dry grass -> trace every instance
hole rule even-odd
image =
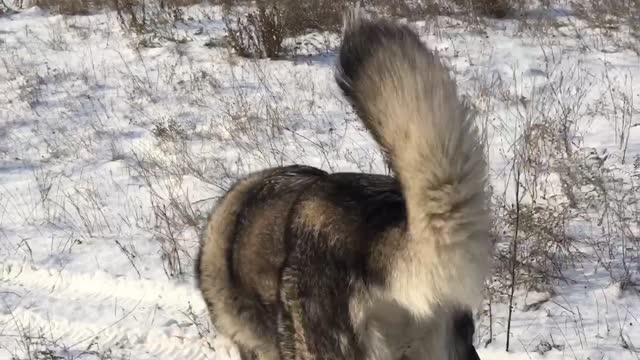
[[[252,11],[243,17],[233,18],[227,15],[224,20],[226,28],[228,43],[231,47],[239,56],[251,58],[276,58],[283,55],[283,44],[285,37],[285,28],[286,24],[285,13],[282,8],[276,5],[272,5],[260,4],[256,11]]]
[[[625,25],[630,27],[637,32],[640,21],[640,0],[587,0],[585,1],[571,1],[572,7],[576,10],[576,14],[581,17],[589,20],[592,24],[604,29],[614,30],[620,28],[620,26]]]
[[[238,2],[227,2],[225,9],[225,21],[228,43],[238,55],[251,58],[276,58],[284,56],[286,51],[283,45],[285,38],[295,37],[313,31],[323,31],[338,32],[342,23],[342,17],[347,6],[355,4],[352,0],[263,0],[256,3],[255,9],[243,14],[238,14],[234,5]]]
[[[116,0],[33,0],[32,4],[57,13],[68,15],[86,15],[98,11],[106,9],[116,9],[118,1]],[[202,3],[204,0],[164,0],[159,2],[161,2],[163,7],[172,7],[187,6]],[[134,0],[133,3],[139,3],[142,1]]]
[[[339,32],[345,10],[355,5],[358,1],[352,0],[262,0],[255,2],[254,8],[247,13],[238,13],[238,9],[244,10],[244,6],[249,5],[246,1],[236,0],[225,0],[225,22],[229,46],[240,56],[252,58],[278,58],[286,55],[287,49],[282,45],[286,38],[294,38],[309,32]],[[459,14],[500,18],[505,17],[517,7],[522,7],[521,0],[426,0],[420,1],[398,0],[368,0],[363,3],[368,10],[386,17],[400,17],[412,20],[420,20],[443,14],[455,15]]]
[[[470,13],[481,16],[486,16],[496,18],[504,18],[519,5],[523,1],[513,0],[451,0],[452,3],[461,9]]]

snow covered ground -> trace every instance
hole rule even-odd
[[[136,47],[138,39],[122,30],[113,12],[84,16],[51,15],[37,8],[0,18],[0,359],[235,359],[235,349],[209,326],[204,305],[194,286],[192,266],[197,244],[197,230],[216,198],[238,175],[269,166],[301,162],[334,171],[386,172],[378,151],[333,83],[332,66],[336,35],[318,34],[302,37],[297,54],[288,60],[245,60],[216,44],[225,32],[219,7],[196,6],[186,10],[185,21],[172,34],[187,41],[158,43],[152,47]],[[494,189],[509,201],[513,146],[524,127],[561,117],[570,125],[569,146],[607,150],[631,185],[640,163],[640,116],[640,63],[638,42],[625,27],[603,31],[590,28],[587,23],[558,11],[544,14],[543,20],[490,20],[480,26],[457,19],[443,17],[416,24],[429,46],[438,49],[452,66],[461,89],[479,109],[479,120],[487,130]],[[492,303],[490,318],[485,303],[478,322],[477,344],[482,359],[640,359],[640,299],[638,285],[638,219],[630,218],[626,234],[600,253],[592,245],[605,236],[590,218],[566,224],[583,256],[572,259],[551,291],[516,291],[511,329],[511,351],[506,354],[507,307],[503,301]],[[558,187],[551,170],[548,182],[532,186],[542,192]]]

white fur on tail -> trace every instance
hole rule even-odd
[[[448,307],[453,303],[473,308],[480,300],[484,280],[490,268],[491,244],[488,234],[489,222],[485,189],[487,176],[482,144],[471,113],[458,96],[455,83],[436,54],[428,50],[415,33],[406,26],[380,20],[370,20],[358,8],[346,17],[336,76],[337,82],[379,144],[389,153],[392,165],[401,182],[407,206],[408,230],[406,247],[397,252],[387,291],[389,297],[404,305],[416,315],[430,315],[439,304]]]

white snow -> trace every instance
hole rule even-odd
[[[236,359],[235,349],[211,328],[202,299],[194,285],[192,267],[198,244],[197,229],[216,199],[240,174],[270,166],[302,162],[334,171],[385,172],[381,156],[333,82],[333,53],[322,46],[337,44],[335,34],[317,34],[304,37],[307,53],[290,60],[247,60],[236,57],[226,48],[204,46],[224,34],[220,8],[201,5],[185,9],[190,20],[177,30],[191,40],[183,43],[167,42],[156,48],[136,48],[134,38],[122,31],[113,12],[85,16],[60,16],[35,8],[0,18],[0,359],[29,358]],[[604,34],[579,19],[557,13],[558,28],[546,31],[528,29],[518,20],[489,21],[480,28],[450,17],[416,24],[428,45],[440,51],[453,69],[461,89],[481,110],[480,121],[487,124],[494,189],[508,189],[508,157],[522,118],[510,97],[549,106],[528,107],[530,119],[559,112],[545,89],[554,84],[567,91],[554,95],[569,101],[583,95],[583,105],[575,108],[576,133],[586,145],[621,156],[609,90],[614,86],[631,98],[632,123],[637,123],[640,100],[640,56],[627,45],[636,41],[624,28]],[[478,321],[477,346],[482,359],[640,359],[640,301],[637,286],[623,290],[602,267],[591,261],[579,261],[566,274],[572,281],[554,286],[555,292],[516,292],[510,353],[505,352],[507,305],[492,303],[493,338],[490,343],[487,314]],[[626,155],[627,167],[640,152],[640,126],[631,127]],[[575,233],[596,238],[597,229],[578,224]],[[191,204],[182,213],[170,204]],[[633,275],[640,271],[635,257]]]

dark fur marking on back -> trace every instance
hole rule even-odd
[[[288,276],[281,289],[282,313],[280,319],[284,321],[284,334],[279,335],[280,346],[285,352],[297,350],[295,335],[298,330],[293,328],[294,317],[301,325],[305,341],[304,347],[314,354],[322,354],[321,359],[361,359],[363,355],[359,346],[349,319],[348,306],[353,284],[361,280],[362,275],[352,263],[353,254],[343,254],[324,247],[328,242],[325,234],[312,232],[305,228],[292,228],[288,234],[291,250],[283,268],[283,276]],[[289,300],[299,300],[300,309],[290,308]],[[283,353],[283,359],[293,359],[293,354]],[[286,294],[292,291],[296,294]]]
[[[343,204],[358,208],[367,226],[366,230],[377,233],[388,227],[396,225],[400,222],[406,220],[406,206],[399,181],[393,177],[383,175],[351,173],[337,173],[330,175],[330,179],[337,189],[332,200],[337,204]],[[345,199],[348,199],[348,203],[345,203]]]
[[[266,170],[267,174],[258,185],[247,191],[247,195],[244,199],[234,223],[234,228],[231,236],[232,240],[231,246],[227,250],[227,265],[229,274],[229,278],[232,283],[237,281],[235,254],[237,250],[238,240],[238,235],[240,228],[244,226],[245,222],[249,222],[248,215],[258,202],[271,195],[266,189],[270,186],[277,191],[283,191],[287,190],[294,191],[295,187],[284,188],[279,188],[279,178],[284,177],[325,176],[328,173],[313,167],[302,165],[292,165],[281,168],[274,168]]]

